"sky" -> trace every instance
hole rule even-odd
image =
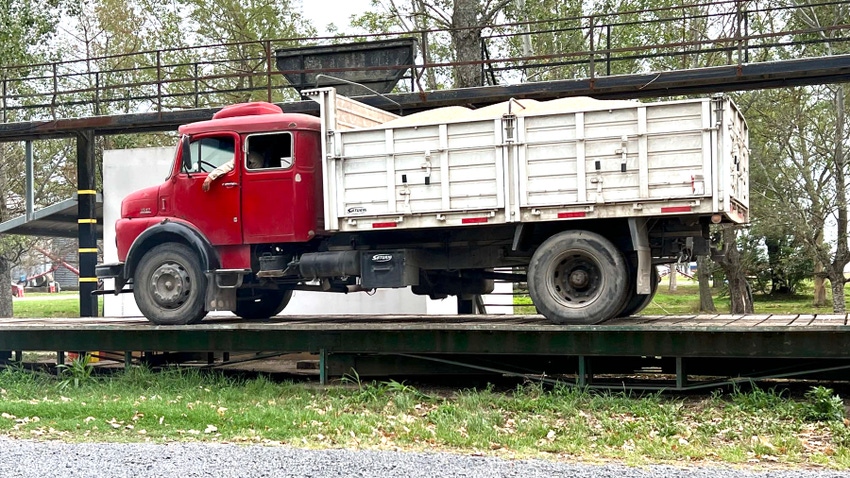
[[[371,8],[371,0],[302,0],[302,10],[304,15],[308,18],[321,34],[327,33],[325,26],[330,23],[335,23],[341,30],[348,26],[350,16],[364,12]]]

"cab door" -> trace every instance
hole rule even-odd
[[[294,213],[301,205],[297,203],[293,184],[301,179],[295,169],[295,159],[293,153],[293,132],[285,132],[253,134],[246,138],[246,157],[252,156],[262,158],[262,165],[246,167],[243,172],[242,183],[243,236],[246,244],[256,244],[295,241]]]
[[[174,190],[172,207],[175,217],[188,221],[200,230],[212,245],[233,245],[242,243],[240,211],[240,192],[239,175],[241,164],[235,164],[233,170],[223,175],[211,183],[209,191],[203,191],[202,184],[210,172],[230,161],[235,161],[239,137],[235,134],[218,132],[213,134],[194,135],[190,141],[191,167],[188,171],[183,166],[178,173],[172,177]]]

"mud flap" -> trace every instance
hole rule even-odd
[[[652,268],[651,259],[651,253],[648,236],[647,222],[645,218],[629,218],[629,225],[633,248],[637,253],[638,264],[636,282],[636,294],[651,294],[651,272]]]
[[[214,270],[205,272],[207,279],[207,287],[205,301],[205,311],[236,311],[236,291],[242,284],[245,273],[251,271],[241,270]]]

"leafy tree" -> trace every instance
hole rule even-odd
[[[504,47],[509,57],[538,58],[522,62],[524,80],[529,81],[542,81],[589,76],[587,57],[562,56],[560,55],[589,50],[588,31],[584,24],[582,1],[542,0],[519,0],[506,6],[505,15],[510,21],[522,23],[507,38],[507,43]],[[492,43],[488,41],[488,46],[492,48]]]
[[[448,0],[436,0],[430,3],[423,0],[372,0],[372,10],[355,17],[352,21],[352,26],[374,34],[390,32],[401,30],[407,34],[415,36],[418,40],[420,62],[426,66],[417,74],[420,90],[435,90],[444,88],[450,83],[451,69],[443,66],[437,67],[428,65],[451,62],[453,58],[449,35],[444,31],[437,30],[438,26],[430,14],[428,5],[433,4],[442,10],[449,9]]]
[[[19,71],[8,67],[36,63],[48,54],[46,43],[53,35],[63,5],[57,0],[5,0],[0,3],[0,52],[0,77],[5,80],[11,72]],[[20,195],[15,195],[10,186],[10,179],[18,176],[9,167],[19,162],[14,154],[14,145],[2,144],[0,150],[0,222],[10,219],[20,205]],[[12,262],[17,261],[27,244],[23,238],[10,236],[0,236],[0,277],[4,283],[9,280]],[[12,317],[13,309],[11,296],[6,288],[6,293],[0,293],[0,317]]]
[[[833,281],[833,309],[838,313],[843,312],[843,267],[847,263],[846,206],[846,200],[839,191],[847,187],[845,177],[846,165],[843,156],[843,147],[835,144],[847,141],[845,131],[840,140],[836,137],[843,121],[837,114],[836,104],[843,102],[837,95],[844,95],[842,87],[818,86],[761,92],[748,112],[751,124],[758,125],[751,130],[752,146],[753,191],[758,191],[758,220],[775,231],[786,231],[784,237],[793,237],[802,248],[805,257],[813,258],[825,267],[823,275]],[[823,239],[828,236],[837,238],[837,242],[832,246]],[[773,233],[772,240],[781,242],[783,234]],[[783,104],[781,111],[776,108],[776,104]]]
[[[385,32],[387,28],[400,27],[407,32],[428,30],[436,28],[448,33],[449,46],[436,47],[435,39],[445,38],[429,32],[424,35],[420,46],[423,58],[435,63],[447,60],[460,63],[451,69],[452,87],[459,88],[478,86],[483,86],[481,38],[482,32],[498,19],[502,11],[513,0],[437,0],[433,2],[427,2],[420,0],[374,0],[372,4],[382,9],[377,12],[367,13],[355,19],[353,24],[375,33],[379,27]],[[438,76],[430,76],[426,82],[429,87],[437,86]],[[447,52],[446,58],[441,56]]]
[[[214,99],[227,103],[255,100],[266,100],[268,81],[272,81],[273,102],[284,100],[283,88],[285,84],[281,76],[275,72],[268,80],[262,73],[267,71],[266,54],[274,55],[273,48],[305,46],[299,39],[316,35],[316,30],[299,12],[290,0],[177,0],[188,20],[187,30],[191,32],[198,43],[208,45],[221,45],[205,49],[206,68],[214,74],[220,75],[214,86],[222,93]],[[283,39],[271,46],[266,39]],[[297,98],[295,94],[289,90],[287,98]]]
[[[833,311],[843,313],[845,309],[843,269],[850,260],[846,190],[848,186],[846,148],[849,135],[846,126],[846,86],[839,84],[766,91],[747,95],[745,109],[751,125],[753,201],[753,209],[759,229],[767,231],[768,244],[775,241],[780,246],[769,249],[781,251],[785,248],[802,251],[797,255],[814,262],[815,286],[815,305],[825,305],[824,279],[829,279],[833,293]],[[796,1],[798,8],[784,18],[790,29],[805,32],[794,37],[802,43],[785,47],[779,54],[793,57],[829,55],[847,52],[847,47],[833,38],[838,32],[830,27],[847,17],[848,5]],[[800,267],[792,262],[789,266]]]

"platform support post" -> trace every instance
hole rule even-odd
[[[22,362],[22,351],[18,350],[16,351],[14,351],[14,361],[20,363]]]
[[[326,349],[322,348],[319,352],[319,376],[321,385],[327,385],[327,372],[328,368],[327,353]]]
[[[124,354],[124,368],[125,372],[129,372],[132,366],[132,351],[125,351]]]
[[[95,268],[97,260],[97,230],[95,164],[95,151],[94,134],[92,130],[82,130],[77,133],[77,169],[78,231],[79,285],[80,317],[98,317],[98,297],[92,294],[97,288],[97,278],[95,272]]]
[[[591,366],[589,357],[579,356],[578,359],[578,374],[577,385],[580,387],[585,387],[591,384],[593,379]]]
[[[56,364],[59,365],[64,365],[65,363],[65,352],[63,351],[57,351],[57,355]]]
[[[687,385],[687,374],[685,368],[684,357],[675,357],[676,371],[676,389],[680,390],[684,389]]]

